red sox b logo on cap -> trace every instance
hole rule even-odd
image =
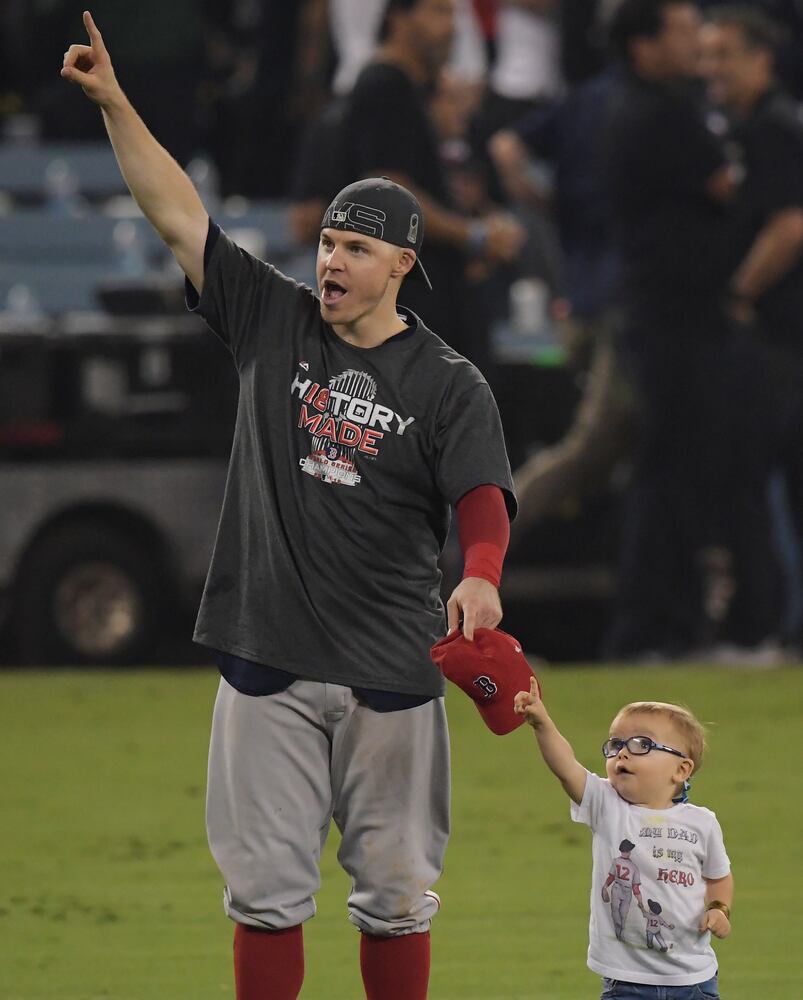
[[[517,640],[501,630],[480,627],[475,629],[473,640],[468,640],[460,628],[454,629],[435,644],[430,651],[433,661],[447,679],[464,691],[474,702],[483,720],[491,731],[498,735],[509,733],[523,724],[525,718],[514,711],[514,699],[517,692],[529,689],[533,672]]]
[[[488,675],[480,675],[473,680],[473,684],[478,687],[483,691],[483,697],[487,700],[496,694],[498,689],[496,684],[491,679]]]

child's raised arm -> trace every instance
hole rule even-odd
[[[560,781],[570,798],[576,803],[580,803],[584,793],[587,775],[586,769],[576,760],[572,747],[559,731],[549,716],[539,695],[537,682],[534,677],[531,681],[529,692],[521,691],[515,696],[514,711],[525,716],[525,721],[533,728],[542,755],[547,765]]]

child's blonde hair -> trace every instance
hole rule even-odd
[[[623,717],[633,714],[654,714],[666,717],[676,726],[686,742],[686,746],[676,748],[684,751],[694,764],[694,772],[699,771],[706,747],[705,730],[704,726],[689,709],[676,704],[650,701],[632,702],[620,709],[612,724],[612,729]]]

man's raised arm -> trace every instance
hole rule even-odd
[[[157,142],[126,97],[116,79],[109,54],[90,13],[86,10],[82,17],[90,39],[90,45],[72,44],[65,54],[61,76],[81,86],[87,96],[101,108],[107,131],[124,179],[141,210],[170,249],[181,267],[200,294],[203,283],[203,257],[208,225],[208,215],[190,179],[168,152]]]

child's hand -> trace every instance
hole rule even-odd
[[[701,932],[709,931],[716,937],[722,939],[728,936],[731,931],[731,925],[728,917],[720,910],[716,909],[712,909],[705,912],[699,926]]]
[[[539,695],[538,684],[534,676],[530,681],[530,691],[521,691],[516,694],[514,701],[514,712],[525,716],[525,721],[535,728],[546,718],[546,710]]]

